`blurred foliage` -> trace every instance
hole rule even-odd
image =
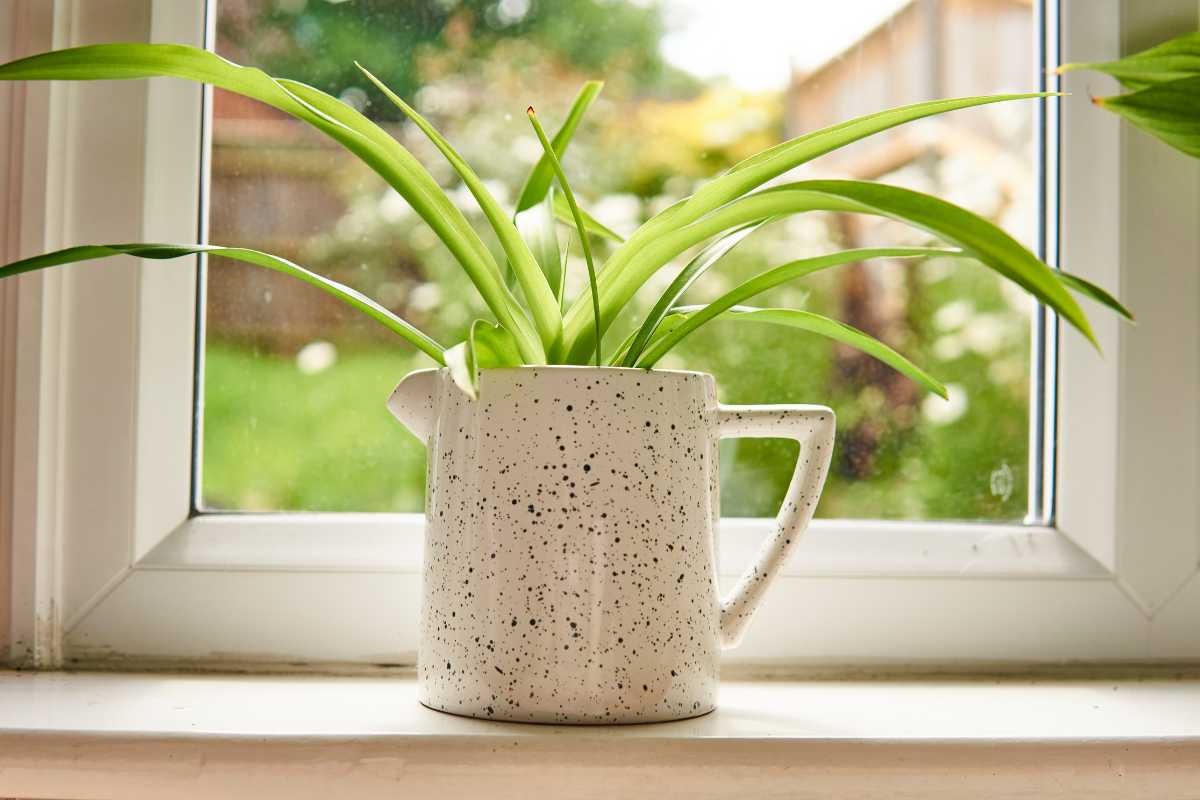
[[[657,6],[596,0],[407,0],[399,5],[393,0],[362,0],[334,2],[327,0],[278,0],[266,3],[224,0],[218,22],[224,50],[237,50],[239,62],[256,64],[273,75],[302,76],[307,83],[353,103],[356,98],[376,120],[402,120],[402,115],[392,104],[366,91],[369,85],[353,64],[357,59],[402,96],[412,96],[420,87],[455,70],[462,60],[488,59],[499,44],[514,40],[531,46],[539,59],[550,58],[562,67],[593,75],[619,73],[643,87],[690,81],[663,61],[658,45],[665,30]]]
[[[719,83],[704,87],[663,67],[656,47],[664,28],[656,5],[616,0],[412,2],[402,15],[383,1],[222,0],[222,46],[242,48],[238,58],[339,93],[362,84],[351,63],[358,56],[419,106],[477,169],[501,202],[510,204],[540,150],[522,113],[532,101],[551,130],[562,119],[583,77],[603,77],[607,82],[564,162],[583,207],[623,233],[746,155],[781,140],[784,102],[779,95],[749,95]],[[921,519],[1019,520],[1025,515],[1028,454],[1029,304],[1025,296],[970,261],[912,263],[878,263],[844,268],[770,291],[755,304],[806,306],[867,328],[951,385],[951,402],[924,396],[886,367],[822,340],[766,325],[734,330],[717,321],[688,340],[659,366],[711,371],[726,403],[828,403],[839,415],[836,462],[818,512],[820,516]],[[275,301],[252,334],[228,323],[211,303],[206,351],[203,488],[204,503],[219,508],[387,511],[420,511],[424,495],[423,449],[383,408],[388,393],[409,369],[428,364],[404,345],[358,323],[330,325],[313,311],[322,300],[315,290],[299,287],[290,306],[272,275],[249,294]],[[226,139],[220,118],[214,128],[213,205],[227,222],[213,225],[211,240],[252,245],[278,241],[279,228],[318,196],[335,199],[342,213],[289,239],[289,253],[306,266],[357,287],[447,343],[460,339],[471,320],[487,313],[457,264],[393,190],[332,149],[306,150],[298,168],[295,153],[269,138],[256,145],[269,169],[247,175],[229,166],[246,157],[245,129]],[[850,226],[837,215],[809,214],[763,227],[693,286],[685,302],[705,302],[766,267],[849,244],[925,243],[924,235],[882,220]],[[1034,190],[1007,196],[989,159],[925,155],[880,179],[943,195],[1015,230],[1032,227]],[[778,440],[735,440],[722,443],[722,509],[731,517],[774,514],[790,476],[797,446]],[[430,168],[499,256],[478,208],[437,153],[410,125],[388,122],[389,129]],[[673,277],[667,268],[651,280],[609,336],[618,342]],[[568,256],[568,294],[580,291],[587,278],[576,240]],[[322,26],[321,46],[297,49],[298,24],[309,16]],[[1032,164],[1028,129],[1009,133],[1005,150]],[[518,23],[493,25],[501,6],[526,10]],[[267,214],[262,186],[273,180],[280,186]],[[369,104],[367,114],[392,121],[386,104]]]
[[[635,194],[648,197],[667,192],[682,182],[706,179],[742,160],[779,142],[780,110],[778,96],[748,94],[727,86],[716,86],[690,99],[645,99],[633,106],[633,113],[616,118],[606,129],[604,144],[607,150],[624,141],[640,142],[627,169],[626,188]]]

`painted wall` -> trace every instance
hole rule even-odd
[[[12,377],[14,372],[16,300],[15,291],[5,283],[0,283],[0,653],[7,652],[11,612],[11,544],[12,472],[11,443],[13,439],[12,407],[15,400]],[[16,231],[12,199],[15,195],[13,180],[17,161],[11,157],[14,130],[16,86],[0,82],[0,263],[6,263],[15,256]],[[16,47],[15,0],[0,0],[0,63],[11,60]]]
[[[31,193],[35,178],[26,167],[31,151],[23,135],[27,109],[33,104],[45,103],[46,90],[28,90],[25,85],[0,82],[0,264],[21,257],[39,232],[44,210],[36,207],[43,194],[40,188]],[[18,325],[17,280],[0,281],[0,654],[6,654],[9,648],[13,602],[14,526],[17,468],[13,456],[18,429],[18,413],[15,390],[18,367],[17,329]],[[0,63],[47,49],[52,41],[53,4],[41,0],[0,0]]]

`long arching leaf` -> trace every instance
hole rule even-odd
[[[716,209],[739,198],[790,170],[815,158],[885,130],[919,119],[961,109],[993,103],[1050,96],[1055,93],[1024,93],[948,99],[918,103],[860,117],[784,142],[747,159],[703,186],[692,196],[670,207],[644,223],[628,240],[611,255],[600,277],[602,317],[609,319],[629,300],[629,262],[645,247],[657,241],[660,237],[697,220]],[[575,358],[589,347],[586,341],[590,319],[586,309],[591,299],[581,296],[569,308],[564,318],[564,340]],[[636,282],[633,291],[642,283]]]
[[[61,265],[119,255],[127,255],[148,259],[171,259],[201,253],[228,258],[273,270],[299,279],[322,290],[372,318],[420,349],[440,364],[444,364],[444,348],[432,338],[370,298],[351,288],[310,271],[285,259],[256,250],[210,245],[191,245],[148,243],[131,243],[81,246],[63,249],[0,266],[0,279],[14,275]]]
[[[446,364],[456,385],[472,398],[478,398],[479,369],[521,366],[522,362],[521,356],[509,333],[501,327],[484,320],[475,320],[470,328],[467,339],[448,349],[445,354]]]
[[[1127,94],[1093,99],[1095,104],[1114,113],[1180,151],[1194,158],[1200,157],[1200,75],[1153,85]]]
[[[423,166],[398,142],[356,110],[314,88],[292,81],[276,80],[260,70],[235,64],[207,50],[176,44],[121,43],[84,46],[45,53],[0,65],[0,80],[107,80],[176,77],[208,84],[264,102],[307,123],[339,142],[387,181],[409,203],[455,256],[497,319],[513,333],[530,363],[544,362],[544,349],[512,293],[504,286],[500,269],[477,234]]]
[[[628,367],[634,366],[661,322],[695,280],[765,222],[763,221],[738,228],[711,244],[702,251],[679,272],[658,300],[628,344],[621,365]]]
[[[1051,96],[1047,93],[1023,93],[938,100],[914,104],[871,114],[804,135],[768,149],[739,163],[723,175],[704,185],[684,203],[675,222],[691,221],[757,188],[788,171],[819,156],[892,127],[922,118],[971,107],[1008,101]]]
[[[413,189],[419,195],[418,200],[431,206],[433,212],[464,235],[467,243],[478,256],[478,262],[488,268],[497,267],[491,253],[455,204],[446,195],[428,173],[424,166],[405,148],[389,134],[354,108],[318,89],[294,80],[280,78],[275,81],[289,93],[315,111],[365,137],[378,146],[383,153],[415,177]]]
[[[591,233],[600,237],[619,244],[625,241],[622,236],[601,223],[585,211],[580,208],[580,214],[587,230]],[[554,193],[553,198],[553,207],[556,219],[569,225],[574,225],[574,218],[568,202],[561,193]]]
[[[513,222],[475,172],[433,125],[363,66],[355,62],[359,70],[430,139],[457,173],[475,198],[496,235],[521,287],[544,347],[548,349],[557,343],[561,334],[561,320],[560,305],[547,280]]]
[[[1130,322],[1135,322],[1134,313],[1130,310],[1103,288],[1076,275],[1056,270],[1053,275],[1068,288],[1105,306]]]
[[[638,333],[637,328],[628,334],[619,344],[614,353],[608,358],[608,366],[622,366],[629,349]],[[665,320],[670,319],[670,315],[662,321],[660,321],[660,328]]]
[[[704,305],[688,305],[684,306],[675,306],[660,322],[651,335],[650,340],[650,345],[673,332],[677,328],[686,322],[689,316],[704,309]],[[609,362],[613,366],[618,366],[623,362],[637,330],[628,335]],[[751,310],[756,310],[750,307],[738,305],[728,309],[726,313]],[[797,302],[802,306],[807,302],[808,293],[804,292],[802,296]]]
[[[931,195],[887,185],[860,181],[806,181],[791,185],[801,191],[815,191],[860,205],[865,212],[889,217],[921,229],[962,249],[985,265],[1022,287],[1041,302],[1049,306],[1099,348],[1088,319],[1070,294],[1065,290],[1052,269],[1002,229],[980,216]]]
[[[885,363],[942,398],[947,398],[947,391],[943,384],[890,347],[856,328],[812,312],[782,308],[754,308],[738,306],[723,311],[720,318],[741,322],[763,323],[790,327],[816,334],[853,347]],[[655,363],[645,358],[639,366],[649,368]]]
[[[888,185],[854,181],[803,181],[757,192],[729,204],[687,226],[663,234],[639,253],[635,267],[609,282],[607,294],[602,287],[601,326],[608,326],[616,313],[654,272],[689,248],[731,229],[759,220],[813,210],[859,213],[888,217],[926,231],[940,239],[963,249],[968,255],[1029,291],[1036,299],[1050,307],[1096,346],[1096,340],[1086,316],[1050,267],[996,225],[971,212],[927,194]],[[590,334],[585,328],[571,338],[572,325],[568,311],[565,342],[570,361],[591,351]],[[605,269],[600,282],[609,274]]]
[[[602,362],[602,332],[600,325],[596,272],[593,259],[589,235],[573,193],[561,164],[536,115],[534,108],[530,106],[526,111],[531,123],[556,176],[560,187],[568,203],[579,234],[587,269],[590,288],[592,293],[596,336],[594,346],[596,366],[600,366]]]
[[[672,329],[669,333],[654,340],[636,362],[638,366],[647,367],[652,365],[687,336],[709,321],[734,308],[745,300],[784,283],[830,268],[877,258],[911,258],[956,255],[961,255],[961,251],[932,248],[862,248],[798,260],[763,272],[746,281],[710,303],[689,314],[686,320]]]
[[[175,77],[205,83],[261,101],[310,124],[348,148],[375,169],[407,199],[414,194],[418,213],[431,215],[436,232],[467,238],[470,226],[416,159],[387,133],[353,109],[314,88],[292,81],[278,81],[256,68],[237,65],[209,51],[184,45],[166,44],[122,43],[92,45],[43,53],[0,65],[0,80],[103,80]],[[317,106],[322,99],[331,102]],[[376,145],[369,149],[363,142]]]
[[[554,193],[550,193],[538,203],[514,215],[514,222],[520,234],[528,246],[551,288],[561,310],[564,302],[565,272],[563,261],[563,253],[560,248],[557,235],[557,221],[553,206]]]
[[[583,116],[603,88],[603,81],[590,81],[585,83],[576,97],[564,122],[552,139],[553,149],[559,159],[563,157],[572,138]],[[553,166],[547,156],[543,154],[533,168],[519,196],[516,207],[517,214],[532,207],[543,199],[551,188],[554,178]]]
[[[1105,73],[1115,78],[1128,89],[1135,90],[1188,77],[1200,75],[1200,32],[1193,31],[1148,49],[1114,61],[1098,63],[1071,63],[1062,65],[1055,70],[1060,74],[1077,69],[1088,69]]]

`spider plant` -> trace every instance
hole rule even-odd
[[[1099,63],[1068,63],[1057,68],[1058,74],[1081,69],[1103,72],[1117,79],[1128,92],[1120,95],[1092,98],[1093,104],[1112,112],[1178,150],[1195,158],[1200,158],[1200,32],[1190,32],[1150,48],[1114,61]]]
[[[693,331],[714,320],[785,326],[848,344],[881,360],[944,398],[944,385],[888,346],[845,324],[801,309],[751,307],[742,304],[768,289],[826,269],[870,259],[914,259],[946,255],[968,257],[1019,285],[1095,344],[1089,321],[1071,293],[1086,296],[1129,318],[1129,312],[1101,288],[1050,268],[1003,230],[971,212],[927,194],[882,184],[849,180],[808,180],[767,186],[797,166],[881,131],[929,116],[986,104],[1047,96],[1043,94],[1008,94],[923,102],[864,116],[792,139],[751,156],[644,223],[625,240],[579,208],[560,160],[601,84],[586,83],[554,137],[547,136],[531,107],[528,116],[545,151],[533,168],[513,209],[503,208],[457,151],[430,123],[365,68],[362,73],[432,141],[476,199],[504,254],[502,265],[424,167],[399,142],[353,108],[308,85],[237,65],[203,49],[166,44],[103,44],[50,52],[0,65],[0,80],[84,80],[177,77],[209,84],[259,100],[308,123],[349,150],[398,191],[453,254],[494,317],[472,323],[465,340],[448,349],[368,297],[279,257],[253,250],[212,245],[145,243],[73,247],[0,266],[0,277],[118,254],[158,260],[209,252],[301,278],[363,312],[451,370],[460,387],[474,395],[480,368],[545,364],[590,364],[650,368]],[[948,246],[853,249],[795,261],[761,272],[704,307],[679,304],[687,288],[747,236],[782,217],[809,211],[834,211],[887,217],[921,229]],[[603,347],[605,333],[648,279],[697,247],[702,250],[682,268],[634,332],[615,348]],[[564,249],[559,237],[565,222],[579,238],[589,271],[589,285],[576,297],[566,298]],[[609,238],[614,245],[605,264],[594,264],[591,237]]]

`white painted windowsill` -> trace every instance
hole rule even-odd
[[[411,678],[0,672],[0,796],[71,798],[337,798],[386,796],[451,798],[716,797],[1122,797],[1196,797],[1200,790],[1200,681],[762,681],[725,683],[717,713],[677,723],[619,727],[556,727],[486,722],[443,715],[418,706]]]

